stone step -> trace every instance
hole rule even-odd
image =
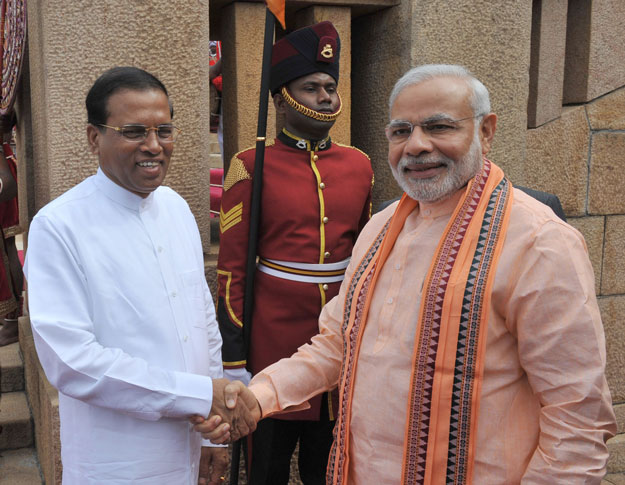
[[[44,484],[38,462],[35,448],[22,448],[14,450],[7,450],[0,452],[0,485],[42,485]]]
[[[24,382],[23,361],[19,351],[19,344],[17,342],[0,348],[0,392],[12,392],[24,390]]]
[[[4,393],[0,394],[0,451],[23,448],[32,447],[34,442],[33,435],[33,426],[32,419],[25,393],[21,391]]]

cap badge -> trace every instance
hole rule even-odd
[[[338,63],[338,57],[340,48],[337,42],[337,39],[330,36],[324,36],[319,39],[317,50],[317,61],[322,63],[331,64]]]

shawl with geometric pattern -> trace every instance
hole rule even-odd
[[[402,484],[471,484],[477,423],[491,292],[498,259],[505,237],[512,198],[511,185],[497,166],[485,159],[482,169],[470,182],[449,221],[432,260],[424,286],[415,338],[405,431]],[[335,439],[328,464],[327,484],[344,485],[348,483],[351,402],[360,345],[377,277],[408,217],[418,203],[404,194],[394,214],[384,227],[360,262],[350,281],[344,307],[343,330],[343,362],[339,380],[340,406],[335,431]]]

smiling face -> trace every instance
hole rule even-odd
[[[312,110],[327,114],[331,114],[337,111],[340,105],[340,100],[337,90],[337,84],[333,77],[323,72],[316,72],[293,80],[286,87],[294,100]],[[274,97],[274,104],[278,113],[285,114],[285,126],[287,130],[297,136],[308,139],[318,140],[326,137],[335,121],[322,121],[311,118],[299,112],[287,104],[282,95],[278,93]]]
[[[414,127],[410,137],[399,143],[389,142],[389,161],[393,174],[401,187],[409,196],[417,200],[431,202],[447,198],[463,186],[480,170],[483,156],[489,151],[496,124],[496,116],[491,113],[484,116],[481,122],[474,115],[471,103],[471,89],[464,80],[456,78],[438,77],[403,89],[397,97],[391,109],[391,124],[401,120],[410,122]]]
[[[98,155],[100,167],[105,174],[118,185],[142,197],[146,197],[162,184],[168,169],[173,148],[173,143],[160,141],[157,137],[155,130],[150,130],[146,139],[140,142],[129,141],[115,130],[88,125],[87,136],[92,153]],[[158,89],[138,90],[123,89],[112,94],[108,100],[107,107],[108,116],[106,125],[120,127],[129,124],[142,124],[149,128],[172,122],[167,94]]]

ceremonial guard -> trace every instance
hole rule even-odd
[[[284,115],[285,126],[275,140],[266,144],[258,242],[259,261],[254,282],[254,303],[250,349],[245,349],[242,318],[246,255],[248,244],[250,206],[255,149],[244,150],[232,158],[225,180],[220,216],[220,232],[218,317],[223,339],[223,358],[226,377],[246,381],[253,374],[284,357],[288,357],[318,332],[318,317],[323,306],[338,293],[357,235],[370,217],[373,174],[368,156],[359,150],[333,142],[328,134],[342,108],[338,92],[340,39],[333,25],[326,21],[295,31],[273,45],[270,88],[277,112]],[[299,438],[299,470],[304,484],[324,484],[327,459],[331,443],[335,412],[330,394],[310,398],[310,409],[261,421],[252,439],[250,484],[288,484],[291,455]]]

